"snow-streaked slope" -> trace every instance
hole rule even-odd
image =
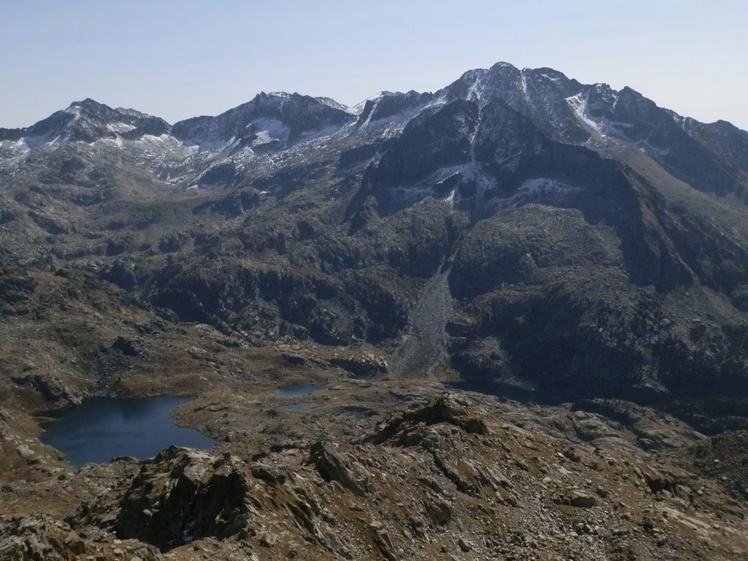
[[[685,181],[693,181],[701,190],[708,190],[710,181],[719,193],[730,189],[729,182],[722,170],[736,158],[739,166],[748,167],[742,153],[748,149],[748,133],[718,124],[706,125],[664,109],[629,88],[617,91],[604,84],[584,85],[551,68],[520,69],[503,62],[489,68],[471,70],[435,93],[403,92],[384,92],[351,109],[328,98],[285,93],[260,93],[248,102],[216,116],[195,117],[171,125],[161,119],[130,109],[114,109],[87,98],[25,129],[0,129],[0,168],[14,169],[22,165],[33,150],[53,150],[66,143],[89,145],[135,162],[171,185],[198,186],[209,171],[221,165],[233,166],[238,176],[260,168],[275,169],[287,160],[327,158],[336,150],[341,152],[341,160],[355,162],[349,171],[387,160],[385,144],[405,137],[406,143],[417,143],[408,150],[420,151],[423,138],[408,138],[408,130],[455,104],[473,103],[477,109],[476,122],[482,123],[487,113],[513,112],[523,117],[552,142],[598,150],[613,141],[633,146]],[[447,150],[428,172],[417,173],[418,179],[391,185],[395,188],[437,189],[440,195],[449,194],[448,180],[455,165],[461,166],[461,182],[476,182],[480,191],[501,187],[486,167],[502,165],[500,159],[476,166],[473,155],[457,164]],[[475,139],[456,126],[455,131],[445,130],[437,134],[463,136],[471,146]],[[712,142],[721,145],[718,154],[709,147]],[[458,204],[462,197],[457,192],[451,199]],[[504,142],[509,146],[514,142],[508,136]],[[358,148],[363,156],[353,155]]]

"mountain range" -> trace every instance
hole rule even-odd
[[[702,409],[746,411],[748,310],[748,133],[722,121],[707,125],[660,107],[632,89],[582,84],[552,69],[519,69],[502,62],[488,69],[471,70],[436,93],[383,93],[354,108],[301,94],[264,93],[215,117],[195,117],[174,124],[130,109],[114,109],[87,98],[25,129],[0,129],[0,252],[3,262],[0,295],[5,323],[57,321],[64,311],[35,314],[34,307],[64,277],[86,310],[91,286],[119,300],[175,330],[179,325],[205,325],[256,349],[293,341],[311,356],[319,346],[377,358],[373,362],[353,357],[344,364],[353,374],[434,377],[568,398],[616,397],[664,404],[702,426],[715,422]],[[84,367],[55,369],[104,389],[161,350],[134,327],[117,323],[115,312],[111,325],[85,333],[69,327],[79,346],[70,347],[60,332],[43,337],[65,356]],[[101,362],[99,354],[120,339],[139,351]],[[10,378],[28,381],[23,360],[4,359]]]
[[[748,552],[748,432],[748,133],[722,120],[708,125],[665,109],[633,90],[582,84],[550,68],[524,69],[503,63],[469,72],[437,92],[382,93],[354,108],[301,94],[264,93],[217,116],[201,116],[171,124],[160,118],[86,99],[26,128],[0,131],[0,559],[25,560],[161,560],[415,559],[743,560]],[[172,394],[194,397],[173,415],[217,442],[209,452],[173,447],[142,461],[126,457],[76,468],[40,439],[44,411],[73,405],[90,396],[136,397]],[[95,433],[108,429],[91,420]]]

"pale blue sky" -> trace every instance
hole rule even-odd
[[[286,91],[333,98],[351,106],[381,91],[433,91],[457,79],[464,71],[505,61],[520,67],[552,67],[584,83],[606,82],[616,89],[629,85],[664,107],[707,122],[722,118],[748,130],[748,0],[458,0],[300,1],[200,0],[0,0],[0,127],[28,126],[77,100],[90,97],[114,107],[131,107],[173,122],[200,114],[214,115],[251,99],[258,91]]]

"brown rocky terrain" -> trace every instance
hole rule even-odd
[[[35,429],[17,412],[3,411],[3,482],[1,490],[0,551],[4,560],[245,559],[580,559],[744,559],[748,552],[744,464],[733,453],[743,449],[744,432],[707,438],[667,415],[623,401],[597,400],[545,407],[418,382],[342,380],[330,380],[323,390],[295,398],[280,397],[272,385],[250,391],[209,391],[178,410],[176,418],[221,441],[207,451],[171,448],[144,462],[126,458],[73,470],[52,450],[30,437]]]

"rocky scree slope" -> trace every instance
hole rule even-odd
[[[518,69],[502,62],[488,69],[470,71],[437,93],[383,93],[352,110],[327,99],[291,94],[264,94],[217,117],[199,117],[171,125],[155,117],[84,100],[26,129],[0,130],[0,254],[5,265],[0,282],[4,322],[29,321],[37,334],[66,314],[63,308],[36,315],[19,303],[31,293],[23,278],[37,278],[37,300],[63,277],[85,307],[108,306],[90,295],[103,291],[128,305],[110,308],[110,317],[122,319],[107,341],[144,339],[148,333],[125,320],[131,308],[172,330],[203,323],[242,345],[261,347],[294,340],[305,346],[308,359],[318,360],[319,347],[357,349],[377,354],[376,368],[356,360],[339,362],[356,375],[371,375],[388,370],[410,376],[450,376],[481,384],[510,383],[528,390],[572,397],[622,397],[665,407],[710,432],[745,427],[748,288],[745,188],[748,183],[748,134],[725,122],[703,124],[661,108],[630,88],[616,91],[603,84],[584,85],[551,69]],[[82,378],[98,387],[110,387],[159,351],[145,351],[125,355],[128,367],[86,368]],[[78,329],[82,350],[70,349],[63,333],[51,335],[51,345],[90,365],[98,341]],[[28,366],[19,349],[2,360],[9,379],[18,379]]]

